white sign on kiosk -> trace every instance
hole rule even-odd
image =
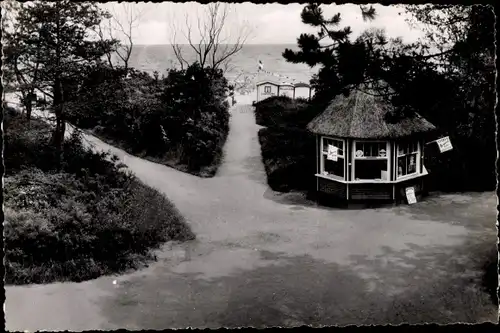
[[[327,158],[328,160],[337,161],[338,159],[338,147],[332,145],[328,145]]]
[[[440,151],[442,153],[453,149],[451,142],[448,136],[436,140]]]
[[[415,191],[414,187],[409,187],[405,189],[406,193],[406,197],[407,197],[408,204],[413,204],[417,202],[416,196],[415,195]]]

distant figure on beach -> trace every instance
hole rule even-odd
[[[259,60],[259,71],[262,71],[263,69],[263,64],[261,60]]]

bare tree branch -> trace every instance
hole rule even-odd
[[[171,34],[170,40],[171,46],[177,59],[181,69],[182,71],[184,68],[184,66],[189,66],[189,64],[185,58],[183,57],[183,53],[180,44],[178,44],[177,35],[177,31],[178,31],[177,27],[175,23],[175,20],[172,16],[170,20],[169,19],[170,24],[170,28]]]
[[[246,42],[252,32],[245,24],[238,30],[235,36],[232,36],[227,27],[230,11],[230,4],[213,3],[206,6],[202,17],[198,14],[196,18],[197,31],[193,30],[190,14],[186,14],[184,24],[182,29],[172,23],[171,26],[173,38],[171,40],[172,47],[175,55],[181,65],[189,65],[180,48],[178,42],[175,38],[178,31],[180,31],[193,51],[196,56],[196,60],[202,68],[209,66],[215,69],[220,69],[226,72],[231,68],[230,63],[231,57],[238,53]],[[199,41],[194,41],[194,35],[199,36]]]
[[[133,30],[138,27],[138,23],[146,11],[139,9],[138,4],[126,3],[122,2],[119,6],[123,10],[123,14],[121,17],[125,20],[122,22],[117,12],[117,8],[114,4],[110,9],[111,17],[102,21],[102,25],[98,27],[97,36],[103,41],[108,38],[115,39],[122,39],[114,52],[121,61],[126,70],[129,66],[129,61],[134,47],[133,38]],[[111,67],[114,67],[112,61],[113,58],[111,53],[107,53],[106,56],[108,63]]]

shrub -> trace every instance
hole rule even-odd
[[[262,157],[266,172],[269,186],[274,190],[279,191],[302,190],[308,191],[312,189],[315,183],[314,176],[316,169],[316,145],[314,136],[306,131],[294,129],[278,128],[263,128],[258,132],[259,140],[261,145]]]
[[[27,168],[36,168],[46,172],[55,172],[55,150],[50,143],[52,131],[50,125],[40,120],[31,120],[28,124],[20,113],[15,111],[11,111],[4,116],[4,150],[5,154],[4,161],[7,175],[11,175]],[[127,181],[126,173],[118,172],[120,166],[116,164],[117,159],[106,152],[96,153],[83,145],[81,133],[75,129],[69,139],[65,140],[63,147],[62,171],[80,176],[88,174],[96,174],[106,178],[107,183],[117,186]]]
[[[138,258],[145,260],[151,258],[150,250],[169,240],[186,240],[194,237],[184,220],[175,208],[162,194],[131,177],[129,184],[116,188],[106,185],[106,178],[98,175],[82,178],[66,173],[47,174],[35,169],[27,170],[6,179],[5,198],[6,213],[5,235],[6,259],[9,264],[6,279],[7,283],[44,283],[56,280],[82,280],[96,277],[95,274],[105,274],[123,270],[135,266]],[[78,263],[72,271],[64,273],[70,263]],[[91,264],[97,271],[76,266]],[[29,273],[35,266],[39,275],[33,275]]]
[[[286,96],[274,96],[255,103],[255,114],[257,124],[268,127],[283,127],[300,128],[304,129],[309,122],[318,114],[317,109],[305,99],[292,99]]]
[[[167,116],[162,124],[167,136],[172,142],[181,143],[183,155],[179,157],[182,163],[186,163],[190,171],[198,172],[216,162],[220,156],[229,131],[229,105],[226,99],[230,89],[227,80],[223,75],[222,71],[209,68],[203,68],[196,62],[185,70],[170,70],[165,80],[165,85],[162,97],[162,102],[166,109]]]
[[[229,129],[229,106],[226,99],[230,91],[228,83],[221,71],[202,67],[196,63],[183,70],[170,70],[167,76],[162,79],[131,69],[126,74],[119,70],[114,71],[104,71],[108,75],[100,75],[92,72],[90,77],[95,79],[99,84],[91,84],[92,80],[88,80],[78,102],[72,104],[71,121],[78,126],[93,129],[96,134],[134,154],[173,166],[185,166],[188,172],[200,175],[208,168],[214,169],[210,174],[216,174],[213,166],[219,164],[222,151]]]
[[[4,180],[6,282],[15,284],[34,283],[43,283],[61,280],[79,281],[132,268],[152,258],[151,249],[168,240],[186,240],[195,237],[182,217],[172,204],[159,192],[141,183],[131,174],[116,164],[116,159],[104,153],[98,154],[85,147],[77,130],[64,145],[63,170],[54,170],[50,162],[49,125],[33,119],[30,126],[25,122],[18,122],[16,116],[9,115],[6,124],[5,147],[6,159],[11,167],[15,167]],[[16,146],[28,159],[18,158],[19,151],[13,151]]]
[[[48,144],[51,136],[51,127],[40,121],[32,121],[28,124],[25,118],[17,110],[10,108],[6,108],[4,114],[4,163],[7,175],[17,171],[28,165],[34,165],[43,170],[49,170],[53,165],[54,149]]]

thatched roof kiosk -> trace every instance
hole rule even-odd
[[[347,96],[341,95],[336,97],[325,110],[310,122],[306,128],[317,136],[317,191],[321,194],[348,202],[359,200],[386,200],[397,202],[407,200],[407,189],[418,197],[425,192],[424,179],[428,173],[424,165],[423,151],[425,135],[437,128],[416,113],[395,121],[391,115],[396,111],[394,106],[369,91],[354,90]]]

